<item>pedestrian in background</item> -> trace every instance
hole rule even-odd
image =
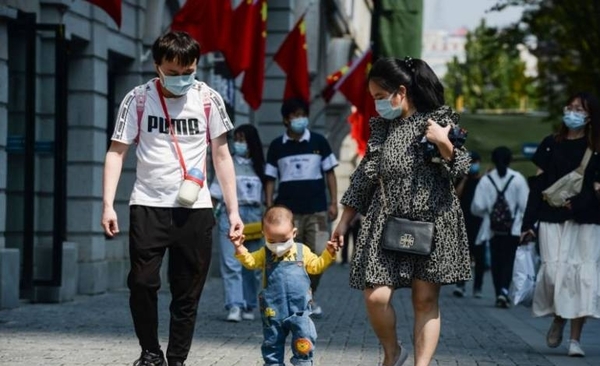
[[[563,114],[563,122],[558,133],[546,137],[539,145],[532,159],[538,170],[537,176],[533,179],[525,216],[521,230],[523,237],[537,235],[541,260],[533,301],[533,316],[554,316],[546,337],[547,345],[553,349],[562,343],[564,329],[567,320],[571,320],[568,356],[585,356],[580,344],[582,329],[587,318],[600,318],[600,203],[597,198],[600,179],[600,107],[596,97],[586,92],[580,92],[569,98]],[[543,198],[543,191],[560,179],[578,168],[583,165],[583,180],[580,192],[570,197],[561,205],[557,206]],[[536,221],[539,225],[537,234],[535,228]]]
[[[485,252],[486,248],[485,243],[477,242],[476,239],[483,220],[479,217],[471,213],[471,206],[477,185],[481,178],[481,156],[475,151],[470,151],[471,163],[468,173],[462,177],[456,187],[456,194],[460,201],[462,211],[464,215],[470,254],[471,258],[474,263],[474,273],[473,296],[477,298],[481,298],[481,293],[483,282],[483,278],[485,271]],[[457,297],[463,297],[465,294],[465,281],[459,281],[453,293]]]
[[[170,32],[158,38],[153,45],[152,53],[158,77],[129,92],[122,101],[110,146],[106,156],[104,170],[102,227],[110,238],[119,232],[117,216],[113,206],[116,191],[124,160],[130,144],[137,142],[136,155],[137,159],[136,178],[130,200],[129,250],[131,267],[127,281],[130,292],[130,307],[134,326],[142,351],[134,366],[167,366],[158,338],[158,322],[157,295],[161,282],[159,273],[164,254],[169,249],[169,280],[171,293],[169,342],[166,354],[169,366],[182,366],[188,355],[193,336],[198,304],[211,262],[212,231],[214,220],[210,194],[201,176],[191,176],[192,167],[205,177],[208,146],[210,141],[216,174],[220,181],[227,206],[231,237],[242,236],[243,225],[238,212],[233,164],[227,142],[227,132],[233,128],[220,95],[204,83],[195,80],[196,67],[200,56],[200,45],[185,32]],[[188,192],[194,193],[189,204]],[[184,185],[192,189],[182,191]]]
[[[308,129],[309,104],[302,99],[292,98],[284,101],[281,107],[281,113],[286,132],[272,141],[267,152],[266,179],[266,201],[268,208],[274,204],[286,206],[293,212],[297,234],[296,240],[307,245],[314,252],[321,252],[325,243],[329,237],[329,222],[335,220],[338,214],[337,201],[337,184],[334,168],[339,164],[324,136]],[[311,275],[311,287],[314,297],[318,287],[320,275]],[[313,298],[312,313],[316,318],[322,316],[322,309]],[[276,179],[278,182],[277,198],[274,197]],[[327,190],[329,194],[329,204],[327,200]]]
[[[229,236],[230,226],[221,188],[218,179],[214,179],[210,187],[211,195],[219,208],[217,216],[219,231],[220,257],[220,270],[223,282],[225,302],[225,308],[228,312],[226,321],[236,322],[254,319],[254,311],[257,307],[257,298],[261,275],[261,271],[254,271],[243,268],[235,257]],[[245,124],[236,128],[233,133],[233,156],[239,211],[241,218],[246,225],[260,222],[264,209],[264,171],[265,163],[262,144],[257,130],[253,125]],[[247,240],[244,245],[251,251],[258,250],[263,244],[262,237],[251,240]]]
[[[437,347],[441,325],[439,303],[440,286],[444,284],[454,284],[471,278],[467,236],[463,217],[453,184],[455,179],[467,173],[471,161],[465,148],[454,147],[449,138],[450,129],[458,123],[458,115],[444,104],[443,85],[425,61],[408,57],[404,60],[393,58],[379,58],[370,69],[368,86],[380,117],[370,119],[371,132],[367,146],[367,153],[351,177],[350,184],[342,199],[344,210],[331,238],[342,241],[352,219],[358,212],[364,215],[350,270],[350,286],[363,291],[370,323],[384,350],[383,366],[401,366],[409,356],[406,346],[399,344],[396,329],[396,316],[392,301],[395,288],[411,287],[414,316],[414,357],[416,366],[429,365]],[[382,248],[384,225],[389,215],[434,223],[433,251],[428,255],[411,255]],[[429,154],[430,145],[438,154],[435,162]]]
[[[512,152],[506,147],[502,146],[496,148],[492,151],[491,158],[495,168],[484,176],[477,185],[471,207],[471,214],[484,218],[484,225],[481,241],[490,240],[491,267],[496,299],[495,306],[502,308],[507,308],[511,305],[508,293],[509,287],[512,280],[512,273],[516,250],[519,244],[520,230],[529,192],[527,181],[521,173],[509,168],[512,158]]]
[[[310,317],[310,301],[312,296],[308,274],[320,274],[334,261],[338,247],[337,242],[329,241],[320,256],[313,253],[308,246],[295,241],[297,230],[294,226],[293,212],[282,206],[272,206],[266,211],[262,222],[266,245],[251,253],[244,245],[243,237],[232,241],[235,248],[236,258],[248,269],[265,271],[264,286],[260,296],[264,338],[262,348],[262,353],[265,365],[285,365],[284,359],[287,334],[292,333],[292,353],[291,363],[296,366],[312,366],[317,335],[315,327]]]

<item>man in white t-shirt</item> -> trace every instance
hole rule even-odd
[[[114,237],[119,231],[117,216],[113,206],[116,190],[127,150],[132,143],[137,142],[137,160],[136,179],[130,200],[130,219],[129,242],[131,268],[128,278],[130,293],[130,305],[135,331],[143,351],[134,366],[167,366],[158,338],[157,292],[161,284],[159,272],[165,251],[169,248],[169,278],[171,295],[169,342],[166,355],[169,366],[182,366],[190,349],[199,300],[206,278],[211,258],[212,230],[214,223],[210,193],[205,185],[199,190],[196,201],[184,207],[177,199],[183,179],[192,168],[200,169],[206,175],[207,144],[212,143],[212,158],[226,204],[230,226],[229,234],[232,239],[241,236],[243,227],[238,211],[234,168],[227,144],[227,132],[233,128],[220,95],[205,84],[194,79],[200,52],[199,44],[185,32],[170,32],[158,38],[151,49],[158,77],[129,92],[121,103],[111,145],[106,155],[104,174],[102,225],[107,236]]]

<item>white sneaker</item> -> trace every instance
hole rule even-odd
[[[318,318],[322,317],[323,312],[322,309],[316,302],[312,301],[311,306],[311,316]]]
[[[230,322],[240,322],[242,319],[242,313],[240,308],[236,306],[232,306],[229,310],[226,320]]]
[[[584,357],[585,353],[582,349],[579,342],[575,340],[570,340],[569,343],[568,352],[568,356],[573,357]]]
[[[251,310],[248,311],[244,310],[243,312],[242,310],[241,318],[244,320],[254,320],[255,318],[254,312]]]

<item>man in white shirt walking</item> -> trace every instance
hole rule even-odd
[[[157,292],[161,284],[159,272],[165,251],[169,248],[169,278],[171,295],[169,342],[166,355],[169,366],[183,366],[191,345],[199,300],[206,278],[211,258],[212,232],[214,221],[210,194],[201,176],[186,173],[195,167],[206,175],[207,145],[212,143],[212,159],[225,199],[230,225],[229,236],[234,239],[241,237],[243,226],[238,211],[234,170],[226,139],[227,132],[233,128],[220,95],[204,83],[195,80],[196,67],[200,54],[200,45],[185,32],[170,32],[158,38],[151,49],[158,77],[129,92],[121,103],[111,145],[106,155],[103,182],[103,204],[102,225],[107,236],[113,237],[120,231],[113,203],[123,164],[129,145],[137,143],[136,154],[137,158],[136,179],[130,199],[129,247],[131,267],[128,279],[130,294],[130,305],[134,326],[142,351],[134,366],[167,366],[158,338]],[[190,204],[188,200],[178,200],[179,189],[184,179],[196,181],[201,188]]]
[[[520,230],[529,192],[527,182],[523,175],[516,171],[509,168],[512,157],[511,151],[506,147],[498,147],[492,151],[492,161],[496,168],[484,176],[477,186],[471,208],[472,214],[484,218],[480,232],[477,239],[483,241],[490,240],[491,268],[496,298],[496,307],[508,308],[510,303],[508,291],[512,278],[513,265],[516,251],[519,244]]]

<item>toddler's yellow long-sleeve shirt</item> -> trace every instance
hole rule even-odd
[[[335,259],[326,248],[320,256],[313,253],[308,246],[302,244],[302,248],[303,260],[307,273],[313,275],[322,273]],[[259,269],[263,269],[265,264],[267,251],[269,255],[274,255],[265,247],[251,253],[246,250],[244,253],[236,254],[236,257],[245,268],[252,270]],[[281,258],[276,259],[276,261],[292,261],[296,260],[297,245],[293,245],[288,252],[284,254]]]

